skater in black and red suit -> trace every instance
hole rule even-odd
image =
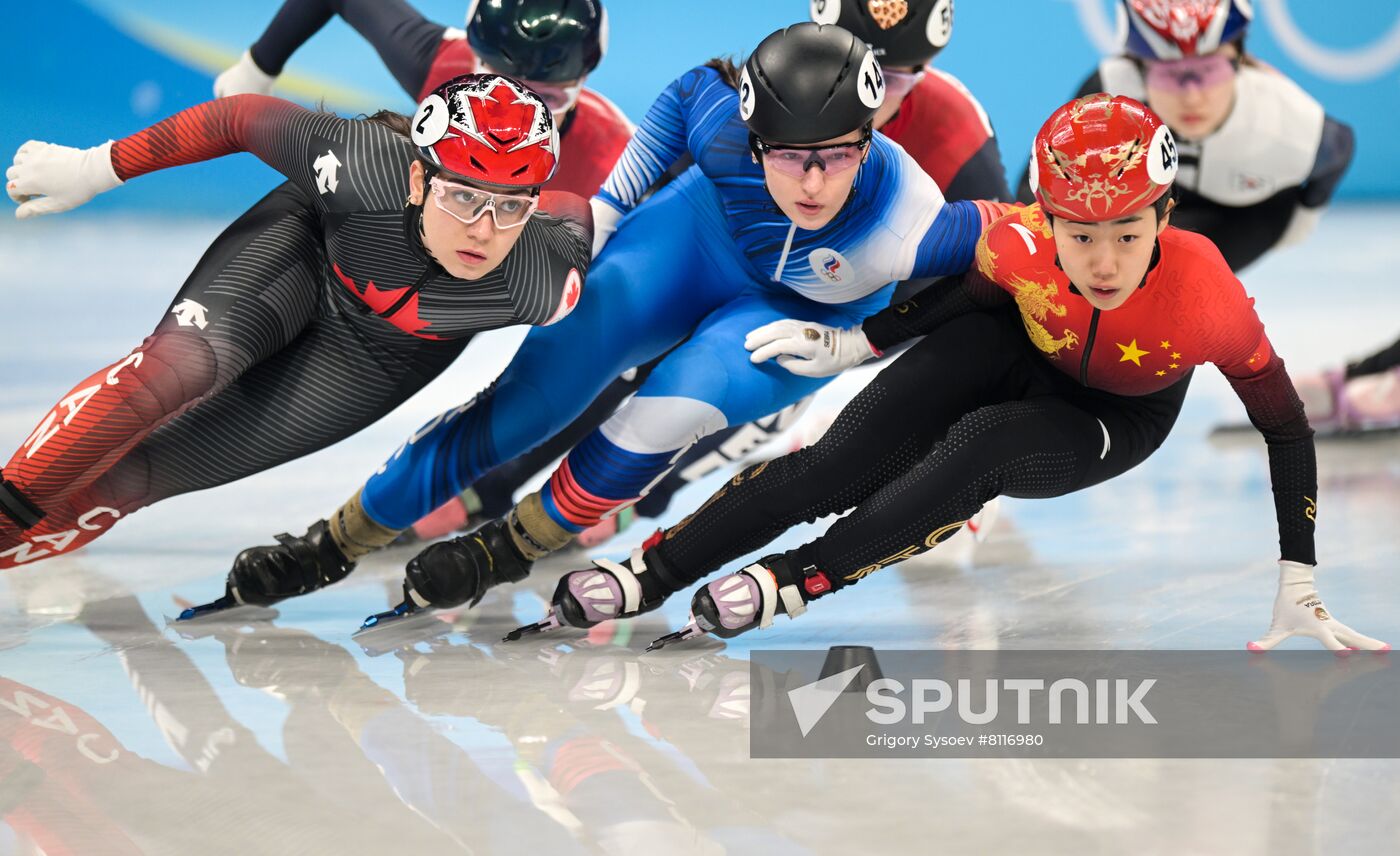
[[[233,481],[331,445],[378,420],[447,368],[477,332],[515,324],[545,325],[561,319],[576,305],[590,257],[591,219],[582,198],[539,191],[557,165],[558,140],[547,105],[517,82],[495,75],[469,75],[448,82],[426,97],[413,118],[388,113],[351,121],[266,96],[242,95],[193,107],[128,138],[84,150],[31,141],[19,148],[6,185],[20,218],[62,211],[148,172],[243,151],[254,153],[289,179],[231,225],[207,251],[152,334],[133,351],[74,386],[22,441],[0,478],[0,569],[72,551],[109,529],[116,520],[161,499]],[[296,540],[302,550],[352,555],[374,532],[363,522],[340,515]],[[292,592],[259,592],[250,580],[243,594],[256,601],[286,595],[314,582],[291,580]],[[343,575],[339,566],[321,562],[322,574]]]

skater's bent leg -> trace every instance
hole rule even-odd
[[[216,394],[246,370],[293,339],[313,313],[319,292],[317,274],[318,234],[299,191],[285,185],[264,198],[223,232],[201,259],[152,335],[130,354],[79,383],[43,419],[4,468],[5,494],[14,500],[0,505],[34,512],[15,522],[13,514],[0,513],[0,568],[13,562],[27,539],[45,538],[44,555],[61,542],[71,547],[69,533],[82,528],[81,517],[98,506],[72,508],[71,497],[115,465],[150,433]]]
[[[744,470],[682,522],[668,529],[657,550],[677,575],[693,580],[707,575],[730,560],[762,547],[791,526],[848,510],[919,461],[961,415],[988,402],[1021,396],[1028,384],[1015,319],[977,313],[951,322],[894,360],[848,403],[822,438],[814,445]]]
[[[334,314],[316,320],[295,342],[258,364],[211,397],[158,427],[97,479],[69,496],[55,519],[70,521],[40,545],[55,552],[74,549],[96,538],[116,520],[166,498],[228,483],[323,449],[376,422],[446,369],[466,345],[465,340],[441,342],[403,338],[395,342],[368,343],[343,315]]]
[[[1134,443],[1113,419],[1106,422],[1063,398],[1049,396],[985,406],[960,419],[923,459],[860,503],[851,514],[835,522],[826,534],[795,551],[799,564],[819,567],[838,587],[932,548],[952,534],[985,503],[997,496],[1042,498],[1061,496],[1118,475],[1145,459],[1156,445]]]
[[[527,542],[519,545],[532,559],[562,546],[579,533],[634,502],[676,463],[681,453],[695,441],[731,424],[741,424],[809,396],[829,379],[800,377],[772,364],[753,365],[741,344],[747,331],[790,313],[764,299],[744,296],[715,311],[689,340],[662,359],[635,397],[567,456],[545,487],[517,506],[518,526]]]
[[[626,372],[611,383],[601,392],[580,416],[541,445],[496,467],[474,482],[463,495],[473,494],[479,506],[475,508],[468,507],[466,511],[488,518],[498,517],[508,512],[514,501],[514,494],[527,482],[558,460],[612,415],[629,396],[634,394],[653,366],[654,361],[635,370]]]
[[[717,471],[755,457],[755,453],[766,447],[791,427],[809,408],[815,396],[807,396],[794,404],[766,417],[736,426],[731,426],[703,438],[686,450],[674,466],[634,507],[639,517],[658,518],[665,513],[676,493],[689,485]]]

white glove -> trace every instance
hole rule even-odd
[[[21,219],[70,210],[87,202],[97,194],[118,186],[123,183],[114,172],[110,155],[112,141],[87,149],[79,149],[33,140],[20,145],[6,174],[6,189],[10,198],[17,203],[16,218]]]
[[[593,237],[592,258],[596,259],[611,236],[617,230],[617,225],[624,215],[611,205],[595,196],[589,200],[593,223]]]
[[[220,98],[243,94],[254,94],[265,95],[270,93],[277,77],[269,75],[260,69],[253,60],[249,50],[245,50],[238,61],[215,78],[214,85],[214,96]]]
[[[809,377],[828,377],[865,362],[877,354],[860,326],[843,329],[812,322],[785,319],[767,324],[748,333],[743,346],[751,352],[750,361],[756,365],[776,356],[778,364],[794,374]]]
[[[1312,566],[1284,560],[1279,562],[1280,570],[1279,590],[1274,606],[1272,623],[1266,636],[1247,645],[1250,651],[1267,651],[1291,636],[1306,636],[1316,639],[1331,651],[1345,651],[1349,649],[1374,650],[1390,650],[1390,645],[1357,632],[1333,617],[1327,610],[1316,590]]]

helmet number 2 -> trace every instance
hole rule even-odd
[[[747,121],[753,116],[755,105],[755,99],[753,87],[748,68],[746,64],[742,71],[738,86],[740,101],[739,110],[741,119]]]
[[[413,118],[410,135],[413,143],[418,146],[433,146],[446,135],[449,126],[450,114],[447,103],[441,95],[433,92],[420,105]]]

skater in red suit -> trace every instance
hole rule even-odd
[[[1226,376],[1267,442],[1280,539],[1280,586],[1270,632],[1250,647],[1265,649],[1292,635],[1311,635],[1333,650],[1386,647],[1336,620],[1324,608],[1313,581],[1316,469],[1311,430],[1280,357],[1273,351],[1250,298],[1209,239],[1168,227],[1178,158],[1171,133],[1156,115],[1133,99],[1097,94],[1072,101],[1056,111],[1039,131],[1031,156],[1037,204],[1005,214],[982,235],[975,268],[955,288],[940,284],[845,331],[794,320],[812,333],[788,341],[827,340],[833,347],[802,350],[776,341],[753,354],[809,374],[834,373],[915,335],[926,337],[886,368],[845,408],[821,441],[806,449],[743,471],[682,522],[651,538],[624,563],[605,561],[561,579],[549,617],[525,631],[584,625],[653,608],[673,591],[764,545],[795,524],[850,510],[822,536],[788,553],[769,556],[696,592],[691,624],[665,641],[710,633],[728,637],[805,610],[807,603],[933,547],[956,531],[982,504],[999,495],[1048,499],[1107,481],[1140,463],[1162,444],[1176,419],[1194,367],[1211,362]]]

